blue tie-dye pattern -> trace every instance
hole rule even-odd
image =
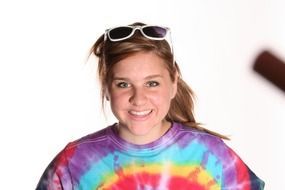
[[[114,159],[114,155],[110,154],[109,154],[96,163],[93,163],[89,170],[83,175],[81,176],[80,180],[79,189],[90,189],[90,187],[94,187],[94,188],[98,186],[104,177],[107,173],[108,172],[113,170],[112,165],[109,163],[112,163]],[[100,174],[102,175],[97,175]]]

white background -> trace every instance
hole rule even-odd
[[[194,1],[188,0],[173,1],[167,0],[151,0],[137,1],[129,0],[95,1],[25,0],[0,1],[0,147],[1,151],[0,172],[1,178],[0,189],[34,189],[44,169],[52,159],[68,142],[100,129],[114,122],[107,109],[105,118],[101,110],[98,85],[96,79],[96,61],[92,58],[86,63],[89,49],[106,28],[140,21],[152,24],[166,25],[172,29],[172,35],[176,57],[186,80],[196,93],[196,115],[199,122],[206,123],[205,127],[230,136],[232,140],[227,142],[242,158],[257,175],[265,181],[267,190],[279,190],[283,188],[285,168],[284,164],[285,126],[284,92],[269,83],[252,70],[254,59],[263,49],[268,49],[285,61],[285,19],[284,1],[278,0],[199,0]]]

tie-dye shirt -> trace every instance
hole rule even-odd
[[[233,150],[228,147],[220,138],[182,125],[178,123],[174,123],[167,133],[154,142],[143,145],[137,145],[129,143],[119,137],[115,125],[110,126],[100,131],[82,138],[74,142],[68,144],[65,149],[60,152],[47,168],[42,177],[37,187],[37,190],[128,190],[228,190],[261,190],[264,186],[264,182],[257,177],[245,164]]]

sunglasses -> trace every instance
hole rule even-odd
[[[143,26],[124,26],[108,29],[106,30],[105,35],[105,39],[108,37],[110,41],[115,42],[124,40],[129,38],[134,35],[135,31],[138,30],[140,31],[143,36],[149,39],[154,40],[162,40],[166,39],[167,34],[170,32],[170,29],[166,27],[158,26],[145,25]]]
[[[108,37],[110,41],[115,42],[122,41],[129,38],[133,36],[136,30],[139,30],[142,35],[146,38],[153,40],[166,40],[170,47],[171,52],[173,56],[173,65],[175,65],[175,60],[172,43],[170,32],[170,29],[167,27],[152,25],[145,25],[141,26],[123,26],[112,28],[106,30],[104,36],[104,41],[106,41]]]

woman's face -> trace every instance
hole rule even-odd
[[[109,97],[113,113],[119,121],[119,133],[122,138],[130,142],[137,144],[145,144],[153,141],[159,138],[170,127],[170,123],[165,121],[164,119],[169,110],[171,99],[175,97],[177,86],[177,80],[173,81],[172,82],[168,71],[164,65],[164,60],[153,53],[149,52],[141,52],[143,53],[138,53],[124,59],[115,64],[113,68],[113,77],[109,87]]]

